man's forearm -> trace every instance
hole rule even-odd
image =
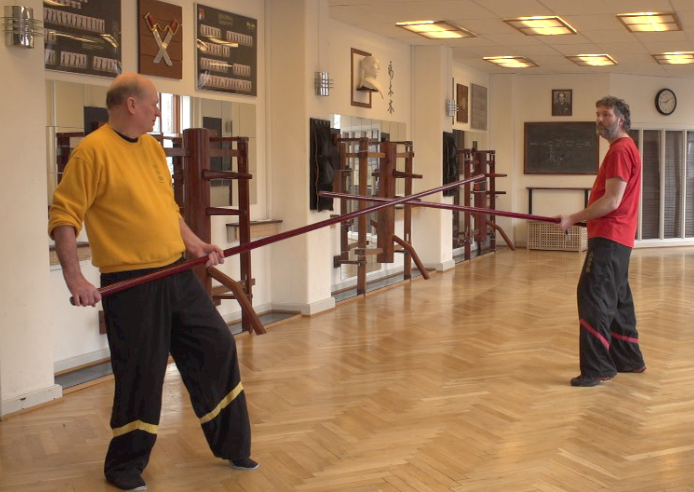
[[[571,215],[572,220],[576,223],[594,219],[602,217],[612,212],[616,209],[612,200],[608,200],[606,197],[602,197],[597,200],[588,207]]]
[[[69,286],[69,280],[83,275],[80,268],[77,250],[77,244],[75,231],[72,226],[59,226],[53,230],[53,237],[55,241],[56,251],[57,255],[63,271],[63,275]]]

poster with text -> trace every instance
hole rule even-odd
[[[196,6],[197,88],[201,89],[257,96],[257,20],[198,4]]]
[[[53,0],[44,3],[44,25],[45,29],[44,50],[44,66],[48,70],[114,77],[121,72],[121,0]]]

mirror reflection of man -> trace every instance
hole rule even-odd
[[[563,92],[559,92],[555,101],[553,109],[553,115],[571,115],[571,108],[566,98],[566,94]]]
[[[362,75],[359,87],[368,89],[379,92],[382,98],[384,98],[383,90],[380,84],[377,80],[377,77],[380,70],[380,64],[378,59],[373,56],[369,55],[361,59],[360,66]]]

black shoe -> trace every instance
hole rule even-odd
[[[253,460],[249,458],[244,458],[236,460],[229,460],[230,465],[235,469],[244,470],[254,470],[258,468],[259,464]]]
[[[107,482],[123,490],[130,491],[143,491],[147,489],[147,486],[144,480],[138,475],[128,475],[126,476],[106,477]]]
[[[633,373],[642,373],[646,371],[647,367],[644,365],[645,366],[638,367],[630,370],[624,371],[622,372]]]
[[[570,380],[572,386],[581,387],[590,387],[598,385],[602,381],[608,380],[613,378],[615,376],[589,376],[581,375]]]

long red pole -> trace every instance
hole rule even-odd
[[[249,251],[276,242],[294,237],[320,228],[351,219],[360,215],[370,213],[385,208],[466,184],[472,182],[485,179],[485,175],[481,174],[463,180],[447,184],[437,188],[427,190],[404,197],[385,202],[366,208],[287,231],[276,235],[263,238],[236,246],[222,251],[225,257]],[[155,280],[205,264],[209,258],[206,256],[189,260],[146,274],[100,288],[99,292],[103,297]]]
[[[558,218],[511,212],[475,207],[427,202],[414,200],[410,197],[409,201],[401,202],[407,205],[466,212],[492,215],[556,223],[561,222]],[[354,195],[331,192],[321,192],[320,195],[326,197],[352,199],[360,201],[388,202],[392,204],[392,199],[382,197]],[[574,225],[585,227],[587,225],[583,222],[579,222]]]

